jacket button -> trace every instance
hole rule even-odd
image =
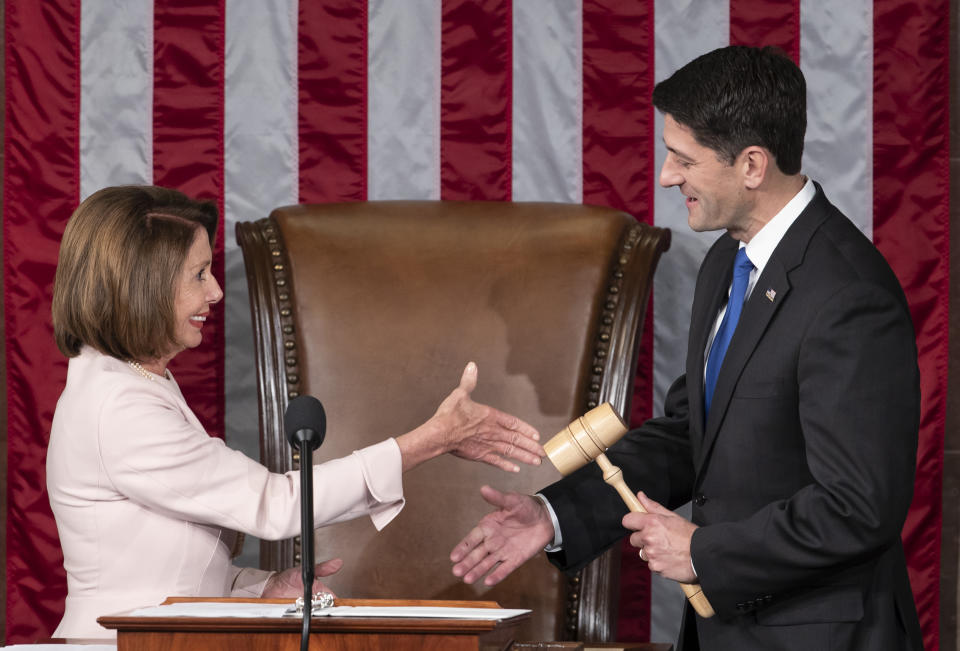
[[[707,501],[707,497],[701,493],[699,493],[694,497],[693,502],[696,506],[700,507],[704,505]]]

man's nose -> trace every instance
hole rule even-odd
[[[670,162],[668,157],[664,162],[661,168],[659,178],[659,183],[662,187],[667,188],[682,184],[683,179],[677,170],[675,165]]]

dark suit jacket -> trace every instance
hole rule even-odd
[[[718,614],[702,620],[687,607],[680,648],[713,650],[798,649],[879,651],[922,648],[919,625],[908,579],[900,534],[912,496],[919,418],[919,379],[914,334],[904,294],[890,267],[868,239],[826,199],[818,185],[816,196],[782,238],[749,297],[720,372],[708,421],[704,423],[703,394],[704,349],[717,314],[726,299],[738,242],[724,234],[709,250],[699,271],[693,304],[685,374],[668,391],[664,415],[628,433],[607,455],[623,469],[627,484],[671,508],[693,501],[692,558],[704,592]],[[562,570],[575,571],[627,534],[619,522],[627,510],[614,490],[604,484],[594,463],[542,491],[559,516],[564,550],[550,557]]]

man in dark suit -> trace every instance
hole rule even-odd
[[[674,383],[666,398],[665,413],[629,433],[607,452],[649,513],[629,513],[593,463],[543,490],[539,497],[500,493],[485,486],[481,493],[499,510],[486,516],[453,551],[454,573],[470,584],[486,574],[490,586],[545,547],[556,566],[574,572],[627,535],[654,572],[684,583],[699,583],[717,616],[703,619],[686,608],[679,648],[740,651],[750,649],[920,650],[923,646],[899,535],[912,497],[919,417],[919,380],[914,335],[905,297],[890,267],[866,237],[826,199],[821,187],[799,173],[805,128],[805,83],[799,67],[777,50],[731,46],[699,57],[656,86],[652,102],[665,116],[663,136],[668,153],[659,178],[663,187],[677,186],[685,198],[693,231],[724,230],[701,264],[694,295],[685,374]],[[692,522],[669,511],[693,500]]]

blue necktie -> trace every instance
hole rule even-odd
[[[745,247],[741,247],[738,251],[734,263],[732,287],[730,292],[727,308],[711,347],[706,367],[704,396],[705,418],[709,413],[712,398],[723,359],[739,320],[743,305],[750,274],[754,267],[752,263],[747,256]]]

